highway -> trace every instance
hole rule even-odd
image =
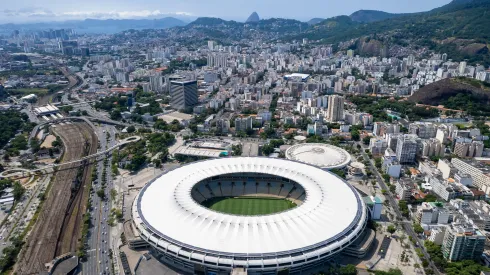
[[[396,214],[397,220],[401,221],[400,223],[405,231],[410,236],[415,240],[417,245],[422,251],[424,255],[430,266],[436,275],[441,275],[441,274],[436,267],[431,259],[429,254],[426,251],[422,243],[419,239],[416,233],[414,231],[411,222],[406,220],[402,215],[399,209],[397,202],[390,193],[389,191],[384,195],[388,200]],[[376,177],[378,183],[382,189],[386,190],[390,190],[389,189],[384,182],[382,177],[375,166],[373,160],[369,158],[365,151],[366,148],[359,142],[356,143],[361,146],[362,149],[360,150],[363,156],[364,160],[368,161],[371,170]]]
[[[92,227],[89,230],[88,241],[88,256],[87,261],[82,263],[82,274],[92,275],[95,274],[112,274],[112,267],[111,260],[109,256],[110,242],[110,228],[107,222],[109,220],[111,205],[110,191],[113,185],[111,167],[111,158],[107,158],[106,176],[105,199],[104,201],[95,193],[102,188],[102,180],[104,168],[104,161],[99,161],[97,165],[97,181],[93,183],[93,191],[90,196],[92,201],[91,220]],[[99,137],[100,145],[100,150],[106,150],[107,147],[113,147],[115,144],[115,128],[110,126],[97,127],[96,133]],[[109,132],[109,139],[105,138]]]

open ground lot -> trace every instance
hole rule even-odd
[[[208,200],[203,203],[206,207],[216,211],[230,214],[241,215],[265,215],[279,212],[287,210],[295,207],[296,205],[292,202],[284,199],[270,198],[264,198],[256,197],[250,198],[244,197],[242,198],[215,198]]]

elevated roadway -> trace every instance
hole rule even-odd
[[[121,141],[117,144],[104,150],[88,156],[75,160],[58,164],[54,164],[46,167],[36,169],[32,169],[16,168],[6,170],[0,173],[0,178],[7,178],[17,176],[19,176],[19,172],[22,177],[29,176],[49,169],[56,168],[60,168],[66,165],[81,163],[88,160],[102,156],[124,145],[141,140],[141,137],[137,136],[133,136],[125,139]]]

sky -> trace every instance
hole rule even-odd
[[[255,10],[261,18],[269,18],[273,17],[290,18],[305,21],[315,17],[326,18],[339,15],[348,15],[357,10],[362,9],[382,10],[387,12],[400,13],[426,11],[447,4],[451,0],[318,0],[304,0],[300,1],[282,0],[84,0],[80,1],[52,0],[22,0],[18,1],[8,0],[1,0],[2,4],[0,10],[0,23],[13,23],[70,20],[76,20],[88,18],[100,19],[115,18],[159,18],[167,16],[172,16],[189,21],[199,17],[218,17],[229,20],[244,21]]]

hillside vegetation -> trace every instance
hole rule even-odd
[[[490,84],[473,79],[458,77],[460,78],[445,79],[428,85],[415,92],[409,99],[411,102],[437,106],[442,104],[445,108],[458,110],[462,110],[473,116],[490,116]]]
[[[311,27],[300,36],[315,40],[320,40],[324,43],[336,43],[364,37],[375,39],[387,46],[398,45],[406,46],[411,45],[418,47],[426,47],[441,52],[446,52],[452,58],[456,60],[468,59],[470,63],[480,62],[490,66],[490,56],[488,46],[490,42],[490,0],[476,0],[470,1],[458,0],[442,7],[426,12],[402,15],[376,22],[366,23],[355,22],[350,16],[340,16],[328,19]]]

